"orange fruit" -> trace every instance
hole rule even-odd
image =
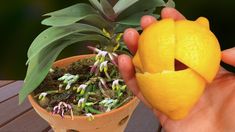
[[[185,20],[175,21],[172,19],[164,19],[154,23],[144,30],[139,39],[139,48],[133,59],[133,62],[137,72],[136,73],[137,82],[143,95],[146,99],[153,107],[167,115],[170,118],[176,120],[184,118],[189,112],[201,96],[205,88],[206,83],[211,83],[219,69],[221,57],[221,52],[219,43],[216,37],[209,29],[209,21],[205,18],[201,17],[194,21]],[[175,64],[176,60],[187,66],[186,69],[176,70]]]

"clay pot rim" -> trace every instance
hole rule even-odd
[[[134,97],[127,103],[120,107],[115,109],[108,112],[103,113],[99,114],[95,114],[94,117],[95,118],[97,118],[110,115],[110,114],[114,114],[121,110],[126,108],[130,106],[133,103],[137,101],[139,101],[139,100],[136,96],[132,96]],[[61,117],[60,115],[56,114],[53,115],[52,112],[49,112],[43,108],[37,103],[33,97],[33,95],[32,94],[28,95],[28,98],[30,102],[34,108],[39,110],[43,112],[44,113],[51,114],[51,116],[58,117],[62,118]],[[56,61],[55,63],[61,62],[67,59],[73,59],[79,57],[83,56],[82,57],[84,58],[93,56],[95,54],[88,54],[84,55],[80,55],[69,57]],[[74,114],[74,119],[87,119],[87,116],[81,115],[83,116],[75,116]],[[69,115],[64,115],[64,119],[66,118],[70,118],[71,120],[71,116]]]

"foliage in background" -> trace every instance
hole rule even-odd
[[[42,21],[42,24],[52,26],[45,30],[39,35],[36,38],[31,45],[28,51],[28,68],[24,84],[19,93],[19,102],[22,103],[26,96],[32,92],[43,80],[46,76],[53,63],[62,50],[68,46],[72,44],[77,44],[87,42],[94,42],[100,45],[102,49],[109,51],[115,47],[125,49],[125,48],[121,43],[117,43],[114,38],[127,27],[139,28],[139,23],[141,16],[146,15],[150,15],[157,16],[153,14],[154,10],[158,7],[174,5],[171,0],[166,3],[162,0],[148,0],[148,2],[145,0],[121,0],[117,1],[111,0],[112,1],[104,0],[89,0],[91,5],[83,3],[79,3],[61,10],[52,12],[44,15],[49,17]]]
[[[14,0],[14,4],[12,4],[12,1],[8,1],[2,0],[0,3],[0,14],[2,18],[0,22],[1,28],[2,33],[0,37],[1,39],[1,43],[0,47],[1,51],[0,54],[2,62],[6,62],[2,65],[0,65],[0,80],[23,80],[25,76],[27,66],[24,65],[27,59],[26,53],[29,46],[33,39],[43,30],[48,27],[40,25],[40,21],[44,18],[41,15],[51,11],[60,9],[74,4],[78,2],[89,3],[89,0],[78,0],[80,1],[72,0],[35,0],[31,1],[27,0]],[[235,19],[231,19],[231,16],[235,16],[235,7],[234,9],[235,1],[228,0],[226,1],[202,0],[181,1],[177,0],[177,10],[184,14],[187,18],[191,20],[195,20],[198,16],[202,16],[207,17],[210,21],[211,30],[215,33],[220,42],[222,49],[230,48],[235,46],[235,40],[233,36],[235,36],[234,28]],[[87,50],[84,50],[86,44],[78,45],[75,44],[70,46],[63,50],[57,58],[58,59],[64,58],[69,56],[73,56],[79,54],[92,53]],[[234,67],[230,67],[231,70],[235,71]],[[16,48],[18,50],[11,51]]]

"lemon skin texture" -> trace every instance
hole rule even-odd
[[[219,43],[215,35],[210,31],[209,22],[206,18],[200,16],[196,21],[184,20],[175,21],[172,19],[164,19],[152,24],[140,34],[138,49],[133,59],[133,63],[136,69],[136,77],[139,88],[146,100],[156,109],[167,115],[170,119],[177,120],[185,118],[197,102],[203,93],[207,84],[212,82],[219,70],[221,57],[221,51]],[[176,59],[188,67],[182,70],[177,71],[175,65],[175,61]]]

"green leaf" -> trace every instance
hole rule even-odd
[[[168,1],[165,5],[166,7],[170,7],[175,8],[175,2],[172,0],[168,0]]]
[[[72,24],[87,18],[90,17],[101,17],[99,18],[100,20],[98,21],[104,22],[105,20],[101,18],[103,17],[99,15],[96,10],[89,5],[88,4],[80,3],[69,7],[56,11],[43,15],[46,16],[50,16],[50,17],[43,20],[42,23],[43,25],[54,26],[64,26]]]
[[[115,5],[113,8],[116,14],[118,15],[131,6],[138,1],[140,0],[119,0]]]
[[[57,27],[51,27],[47,29],[37,36],[33,42],[32,43],[28,51],[28,61],[29,61],[37,54],[43,49],[47,47],[47,46],[62,40],[63,39],[67,36],[68,36],[75,33],[86,33],[86,32],[90,33],[94,33],[103,34],[102,30],[99,29],[93,26],[85,24],[77,23],[72,24],[67,26]]]
[[[30,60],[27,72],[26,77],[24,81],[23,87],[21,89],[19,93],[19,103],[21,104],[27,96],[29,94],[38,87],[43,80],[46,76],[53,63],[62,50],[66,47],[72,44],[76,44],[77,42],[81,42],[89,40],[92,41],[102,41],[100,42],[106,41],[106,38],[103,36],[95,34],[83,34],[75,33],[61,39],[61,40],[49,45],[45,48],[35,55],[35,57]]]
[[[142,16],[146,15],[150,15],[155,16],[151,13],[156,9],[150,9],[150,10],[142,12],[139,12],[132,15],[128,17],[117,22],[117,23],[126,25],[139,26],[140,25],[140,21],[142,17]]]
[[[134,4],[124,11],[118,16],[118,20],[116,21],[120,21],[127,18],[131,15],[139,12],[144,12],[144,11],[158,7],[160,7],[165,6],[165,2],[162,0],[147,0],[149,1],[144,0],[140,0]]]
[[[112,27],[111,23],[104,19],[104,18],[97,15],[90,15],[88,16],[84,19],[79,22],[80,23],[85,23],[89,25],[91,25],[97,27],[101,29],[108,29],[112,28]]]
[[[66,15],[77,17],[75,16],[82,15],[97,13],[95,12],[97,11],[88,4],[83,3],[79,3],[74,5],[73,5],[63,9],[56,11],[45,14],[42,16],[68,16]]]
[[[104,14],[103,8],[102,7],[98,0],[89,0],[89,1],[93,7],[94,7],[100,11],[100,12]]]
[[[114,21],[116,17],[116,15],[113,9],[113,8],[110,3],[106,0],[101,0],[100,3],[104,12],[104,14],[109,20]]]

